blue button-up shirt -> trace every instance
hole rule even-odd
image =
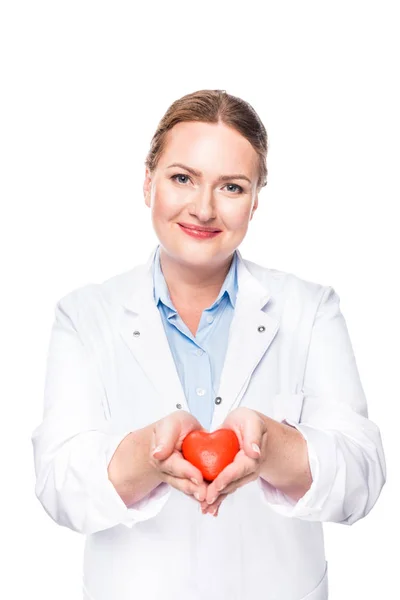
[[[160,245],[158,245],[154,258],[153,267],[154,300],[159,310],[170,347],[190,411],[208,431],[211,426],[212,418],[227,347],[229,330],[235,307],[237,291],[237,252],[235,251],[230,268],[214,303],[203,311],[196,334],[192,334],[179,315],[171,300],[166,282],[162,272],[160,261]]]

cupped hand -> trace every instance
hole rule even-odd
[[[207,490],[207,484],[204,480],[201,471],[185,459],[181,453],[182,443],[184,439],[191,431],[204,429],[196,418],[187,411],[178,410],[165,417],[156,423],[153,432],[149,462],[161,480],[190,496],[194,496],[198,502],[205,501]]]
[[[230,412],[221,427],[233,430],[238,437],[240,448],[234,459],[208,486],[205,501],[201,503],[203,514],[209,512],[217,516],[220,505],[227,496],[246,484],[258,478],[261,466],[265,460],[267,432],[267,426],[261,414],[251,409],[244,407],[240,407]]]

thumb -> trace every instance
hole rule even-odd
[[[162,420],[154,427],[152,435],[151,449],[150,452],[153,457],[158,460],[165,460],[171,455],[175,447],[177,438],[179,434],[179,429],[176,423],[167,422]]]
[[[261,446],[263,434],[264,433],[261,427],[260,428],[260,423],[254,420],[246,420],[244,424],[242,429],[243,433],[243,449],[246,455],[250,458],[256,459],[261,457]]]

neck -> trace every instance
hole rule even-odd
[[[179,262],[173,259],[160,247],[160,265],[171,297],[179,298],[183,300],[205,302],[216,298],[226,277],[232,263],[233,258],[233,254],[221,265],[214,266],[207,265],[203,267],[194,267],[183,262]]]

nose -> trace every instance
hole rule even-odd
[[[211,220],[216,217],[216,204],[214,194],[211,186],[204,186],[203,188],[199,188],[191,205],[190,210],[190,214],[196,217],[199,221],[206,222]]]

